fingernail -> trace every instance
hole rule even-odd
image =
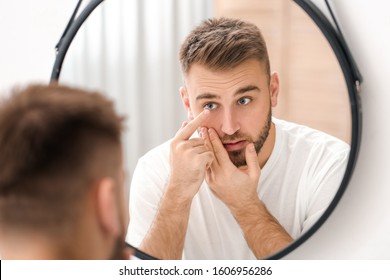
[[[248,144],[250,145],[249,150],[251,152],[255,152],[255,148],[253,143]]]

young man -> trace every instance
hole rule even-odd
[[[161,259],[245,259],[264,258],[284,248],[314,224],[328,206],[338,188],[343,177],[349,154],[349,146],[336,138],[306,127],[272,118],[272,107],[276,107],[279,91],[279,81],[277,73],[270,73],[270,64],[264,39],[256,26],[239,20],[222,18],[207,20],[193,30],[181,46],[180,59],[185,84],[180,91],[183,103],[188,112],[189,123],[185,123],[172,140],[152,150],[139,160],[132,181],[130,197],[130,214],[132,218],[128,233],[128,242]]]
[[[124,238],[128,223],[127,205],[124,195],[121,136],[123,119],[116,114],[112,103],[100,94],[52,84],[54,85],[33,85],[14,91],[11,96],[0,104],[0,256],[4,259],[116,259],[129,258],[130,254],[125,248]]]

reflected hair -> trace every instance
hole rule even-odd
[[[0,224],[9,228],[51,228],[61,232],[62,226],[77,218],[78,211],[82,206],[84,195],[94,181],[105,176],[112,176],[114,180],[121,162],[121,134],[123,130],[123,117],[118,116],[115,112],[113,103],[98,92],[92,92],[60,85],[54,83],[50,85],[32,85],[22,88],[15,88],[7,99],[3,100],[0,104]]]
[[[220,18],[213,18],[205,20],[191,31],[182,44],[180,49],[179,56],[181,67],[184,74],[188,74],[190,69],[193,64],[198,63],[213,70],[222,70],[231,69],[249,59],[256,59],[264,64],[267,75],[270,77],[270,63],[265,40],[258,27],[254,24],[237,19],[233,19],[222,17]]]

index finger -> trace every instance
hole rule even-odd
[[[197,129],[197,128],[201,126],[201,125],[207,118],[210,112],[209,110],[203,110],[200,114],[180,130],[178,132],[176,136],[176,138],[183,140],[188,140]]]

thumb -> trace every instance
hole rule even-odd
[[[260,175],[260,167],[258,161],[258,157],[253,143],[251,143],[246,146],[245,154],[247,165],[248,174],[251,178],[252,177],[258,178]]]

